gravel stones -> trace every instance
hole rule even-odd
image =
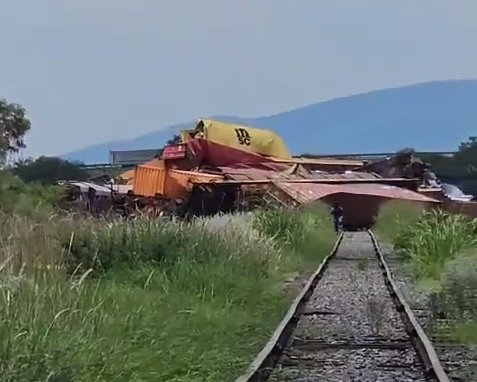
[[[414,362],[414,352],[412,348],[404,350],[388,350],[364,348],[360,349],[343,349],[331,351],[330,350],[305,354],[300,357],[294,351],[293,357],[289,355],[268,381],[292,381],[307,382],[312,381],[343,382],[353,381],[368,382],[380,381],[384,382],[395,381],[428,381],[422,376],[421,367]]]
[[[464,346],[453,345],[441,342],[443,339],[433,335],[432,327],[443,324],[443,320],[433,317],[432,299],[429,290],[418,287],[412,278],[410,270],[400,261],[389,262],[396,284],[411,307],[417,319],[433,343],[437,354],[445,370],[452,381],[462,381],[464,382],[477,381],[477,348],[473,348]],[[386,259],[391,258],[395,259],[399,257],[391,247],[386,247],[384,252]]]
[[[280,360],[279,364],[270,377],[269,381],[400,381],[426,381],[420,361],[411,344],[400,317],[390,297],[369,235],[365,232],[346,234],[335,257],[330,261],[329,265],[314,291]]]

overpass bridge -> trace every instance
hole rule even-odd
[[[110,152],[110,162],[106,163],[84,164],[80,166],[86,169],[125,169],[130,168],[148,161],[160,154],[162,150],[152,149],[146,150],[135,150],[113,151]],[[360,153],[314,154],[305,154],[295,157],[324,158],[349,159],[367,160],[370,161],[376,161],[396,154],[396,152],[381,152],[377,153]],[[422,151],[420,152],[416,152],[416,156],[446,156],[450,157],[456,154],[456,151],[450,151],[428,152]]]
[[[358,153],[336,154],[321,154],[317,155],[313,154],[303,154],[304,157],[321,158],[353,159],[366,160],[378,160],[395,155],[397,152],[382,152],[378,153]],[[416,157],[433,156],[444,156],[451,157],[453,156],[458,152],[454,151],[441,151],[437,152],[425,151],[416,151]]]

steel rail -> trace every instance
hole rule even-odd
[[[324,272],[330,260],[336,253],[343,239],[342,232],[338,237],[330,254],[323,259],[315,273],[310,277],[305,285],[290,307],[288,311],[262,350],[253,361],[246,373],[237,378],[235,382],[256,382],[266,380],[271,372],[294,330],[297,324],[307,302],[311,296],[317,284]]]
[[[417,353],[424,365],[426,374],[437,381],[442,382],[451,382],[445,371],[430,340],[414,315],[411,308],[404,298],[394,280],[390,269],[385,259],[377,239],[372,231],[368,231],[372,241],[373,246],[376,252],[384,278],[392,299],[396,306],[396,309],[401,313],[401,317],[405,324],[406,330],[415,348]]]
[[[305,309],[307,303],[332,258],[336,254],[343,239],[343,234],[340,234],[330,254],[322,260],[318,268],[308,281],[290,307],[288,311],[262,350],[252,362],[247,371],[236,379],[235,382],[258,382],[267,380],[295,329],[298,322]],[[383,255],[377,239],[372,231],[368,230],[374,250],[379,262],[384,280],[393,301],[405,325],[406,330],[417,353],[423,364],[425,374],[438,382],[451,382],[443,368],[432,344],[415,317],[410,307],[402,295],[394,281],[389,267]]]

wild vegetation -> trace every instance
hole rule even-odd
[[[34,183],[25,183],[18,177],[13,175],[8,171],[4,171],[0,170],[0,211],[5,214],[17,213],[23,215],[36,215],[42,213],[53,213],[55,210],[55,206],[60,199],[62,194],[61,189],[53,185],[45,186]]]
[[[55,157],[46,157],[42,156],[35,160],[30,159],[18,161],[11,171],[26,183],[56,184],[58,181],[67,180],[83,181],[88,179],[90,175],[80,164],[74,163]]]
[[[232,379],[250,362],[281,318],[290,300],[283,290],[284,282],[294,277],[329,251],[334,237],[328,218],[320,208],[306,211],[266,210],[250,215],[220,216],[208,219],[198,219],[188,223],[166,220],[106,221],[58,215],[49,201],[23,184],[14,197],[28,200],[29,214],[15,210],[0,214],[0,373],[3,381],[36,380],[63,381],[157,380],[184,381],[222,381]],[[14,195],[2,189],[0,195],[5,202]],[[40,200],[45,208],[32,208]]]
[[[396,249],[402,253],[404,259],[409,266],[418,283],[424,288],[431,289],[436,316],[446,318],[452,325],[446,328],[446,335],[452,340],[477,344],[476,328],[477,322],[477,221],[461,215],[448,214],[438,210],[427,211],[412,209],[410,205],[399,203],[391,203],[382,209],[378,227],[380,235],[389,239],[394,243]]]

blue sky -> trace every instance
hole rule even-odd
[[[0,97],[24,104],[32,121],[32,130],[27,139],[27,155],[60,154],[92,144],[110,140],[128,138],[202,116],[224,114],[247,116],[261,116],[336,97],[377,89],[439,79],[462,78],[477,78],[477,0],[404,0],[394,1],[372,0],[242,0],[238,1],[222,0],[3,0],[0,14],[0,33],[3,38],[0,59]]]

